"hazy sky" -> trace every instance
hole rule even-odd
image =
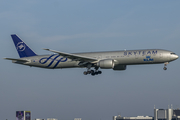
[[[173,104],[173,108],[180,108],[180,102],[179,88],[180,82],[179,75],[180,67],[179,60],[169,63],[167,72],[163,70],[163,64],[151,65],[127,66],[127,71],[102,70],[103,74],[98,76],[82,75],[86,69],[79,68],[71,69],[60,69],[52,70],[25,66],[14,64],[9,61],[2,59],[4,57],[19,58],[19,57],[10,36],[12,34],[16,34],[26,42],[30,48],[34,50],[37,54],[50,54],[50,52],[42,50],[42,48],[48,48],[64,52],[72,53],[77,52],[108,51],[129,49],[147,49],[156,48],[170,50],[180,55],[180,0],[116,0],[112,1],[106,0],[51,0],[47,1],[43,0],[0,0],[0,45],[1,57],[0,61],[1,65],[0,70],[0,120],[15,120],[15,111],[22,110],[27,110],[32,112],[32,118],[57,118],[60,120],[72,120],[78,116],[84,120],[112,120],[112,116],[120,114],[124,116],[148,115],[153,116],[153,109],[155,104],[157,108],[167,108],[169,104]]]

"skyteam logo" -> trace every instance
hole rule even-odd
[[[16,49],[19,51],[24,51],[26,47],[25,43],[23,42],[18,42],[17,46],[16,44]]]
[[[154,61],[153,57],[152,59],[151,56],[146,56],[146,60],[145,58],[144,61]]]
[[[58,67],[56,66],[61,62],[66,62],[67,60],[67,58],[60,57],[60,55],[54,54],[48,57],[42,58],[39,60],[39,63],[44,64],[48,63],[49,64],[45,67],[49,67],[54,63],[56,64],[52,67],[54,68]]]

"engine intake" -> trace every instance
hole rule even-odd
[[[102,69],[113,69],[114,67],[114,60],[110,59],[106,60],[100,60],[97,64],[97,66],[101,68]]]

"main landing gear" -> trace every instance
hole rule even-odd
[[[88,70],[83,72],[84,75],[91,74],[92,76],[100,74],[102,74],[102,72],[100,71],[98,71],[98,67],[95,67],[95,70],[92,70],[89,68],[86,69]]]
[[[165,62],[167,63],[164,63],[164,68],[162,69],[167,70],[167,66],[166,68],[167,64],[169,64],[169,62]]]
[[[102,71],[97,71],[91,70],[89,71],[84,71],[83,75],[84,73],[84,75],[91,74],[92,76],[100,74],[102,74]]]

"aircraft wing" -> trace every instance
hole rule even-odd
[[[3,58],[7,60],[11,60],[21,62],[30,62],[27,60],[20,59],[8,58]]]
[[[73,60],[74,61],[88,62],[94,62],[99,61],[97,59],[89,57],[79,55],[67,53],[57,51],[49,49],[43,49],[45,50],[53,52],[58,54],[62,56]]]

